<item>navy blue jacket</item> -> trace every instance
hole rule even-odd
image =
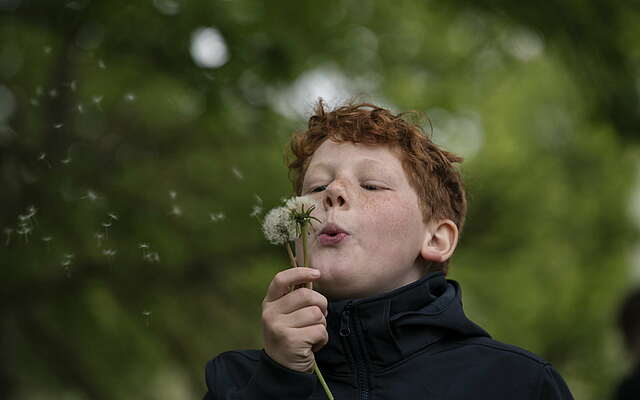
[[[573,399],[569,389],[557,371],[546,361],[528,351],[492,340],[488,333],[467,318],[463,312],[460,285],[455,281],[446,279],[441,272],[433,272],[417,281],[387,293],[366,298],[329,302],[327,321],[329,343],[315,354],[316,361],[336,400],[421,399],[437,400],[472,399],[476,400]],[[277,363],[262,350],[240,350],[222,353],[208,363],[205,372],[208,391],[203,400],[304,399],[327,399],[315,374],[294,371]]]

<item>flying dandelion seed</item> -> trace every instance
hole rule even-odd
[[[110,222],[105,222],[101,224],[104,228],[105,229],[104,233],[104,237],[108,239],[108,230],[112,225],[112,223]]]
[[[64,268],[67,278],[71,278],[71,273],[72,261],[74,257],[74,253],[70,253],[68,254],[64,254],[61,262],[61,266]]]
[[[36,88],[36,95],[38,96],[42,96],[44,93],[43,87],[40,85],[39,84]]]
[[[147,252],[143,257],[143,259],[151,263],[156,263],[160,261],[160,258],[159,253],[155,252]]]
[[[182,212],[183,214],[181,207],[177,205],[173,205],[172,210],[171,208],[170,214],[174,215],[178,217],[182,216]]]
[[[117,215],[113,213],[109,213],[108,215],[111,219],[116,220],[118,220],[118,216]]]
[[[150,249],[149,244],[145,243],[140,243],[138,247],[141,249],[142,249],[143,257],[143,259],[146,259],[148,250]]]
[[[106,69],[106,65],[102,59],[101,58],[98,62],[98,67],[101,69]]]
[[[57,97],[58,94],[57,89],[51,89],[48,94],[49,94],[50,97],[53,98]]]
[[[68,157],[66,158],[62,160],[61,159],[61,163],[66,165],[70,163],[72,160],[72,158],[70,157]]]
[[[151,317],[152,313],[153,312],[145,310],[141,312],[144,318],[146,326],[149,327]]]
[[[13,229],[9,228],[4,228],[4,230],[3,231],[6,236],[5,246],[9,246],[11,238],[11,234],[13,233]]]
[[[111,258],[117,254],[117,251],[114,249],[104,249],[102,252],[102,254],[106,256]]]
[[[92,101],[101,111],[101,104],[103,97],[104,96],[94,96],[92,97]]]
[[[31,97],[30,102],[32,105],[33,106],[39,106],[39,100],[36,98],[32,98]]]
[[[43,50],[45,54],[50,54],[52,51],[52,47],[50,46],[45,46],[44,45]]]
[[[262,205],[263,204],[263,200],[262,199],[258,194],[254,194],[254,196],[258,204],[258,205]]]
[[[84,107],[82,103],[79,103],[76,107],[77,111],[80,113],[84,113]]]
[[[104,238],[104,234],[100,233],[101,232],[96,232],[94,235],[96,238],[98,245],[98,247],[102,247],[102,242]]]
[[[125,99],[128,101],[132,102],[136,100],[136,95],[132,93],[129,93],[125,94]]]
[[[169,195],[172,200],[175,200],[177,195],[178,194],[174,191],[169,191]]]
[[[53,125],[53,128],[58,129],[64,126],[64,124],[62,123],[57,123]]]
[[[37,212],[37,208],[34,206],[32,205],[27,208],[27,212],[26,216],[29,221],[37,225],[37,221],[35,220],[35,216]]]
[[[243,179],[243,175],[240,170],[236,167],[232,167],[232,171],[235,176],[237,179],[241,180]]]
[[[86,195],[80,198],[83,199],[87,199],[93,202],[97,200],[99,197],[94,191],[90,190],[88,190]]]
[[[76,81],[74,80],[69,83],[69,88],[72,90],[70,91],[75,91],[76,89]]]
[[[222,220],[225,219],[225,216],[223,212],[220,212],[216,213],[210,213],[209,215],[211,223],[212,222],[217,222]]]
[[[250,214],[251,217],[258,217],[262,212],[262,207],[258,205],[254,205],[251,213]]]
[[[51,168],[51,164],[49,162],[46,158],[46,152],[45,154],[44,152],[40,154],[38,158],[38,161],[43,161],[47,164],[48,168]]]
[[[28,237],[32,231],[31,227],[30,227],[26,224],[21,224],[16,232],[17,233],[22,236],[24,237],[25,243],[28,243]]]
[[[45,244],[47,252],[48,253],[50,249],[49,248],[49,243],[51,242],[52,238],[51,236],[45,236],[41,238],[41,239]]]

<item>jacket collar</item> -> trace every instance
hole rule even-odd
[[[358,361],[366,363],[371,370],[383,369],[450,335],[466,337],[471,336],[489,336],[487,332],[468,319],[463,312],[460,285],[455,281],[446,279],[442,272],[432,272],[419,280],[383,294],[365,298],[330,301],[328,306],[327,325],[330,341],[314,355],[320,366],[325,365],[332,374],[345,375],[353,372],[352,362]],[[340,329],[345,327],[345,319],[349,321],[349,336],[340,335]],[[359,346],[362,350],[354,349]]]

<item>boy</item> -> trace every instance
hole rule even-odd
[[[316,362],[335,399],[573,399],[565,383],[550,364],[527,351],[492,340],[486,332],[464,316],[459,283],[446,279],[449,260],[454,252],[466,213],[466,198],[460,174],[452,165],[463,160],[433,144],[416,126],[382,108],[369,104],[347,105],[328,112],[320,101],[306,131],[293,136],[290,145],[295,159],[288,165],[296,194],[310,196],[320,205],[313,214],[321,221],[310,234],[310,267],[289,268],[274,275],[262,304],[263,349],[225,352],[206,364],[207,399],[323,399],[327,398],[312,368]],[[301,288],[290,292],[288,287],[313,281],[314,290]]]

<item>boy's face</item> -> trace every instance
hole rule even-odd
[[[348,142],[339,144],[327,139],[314,153],[304,178],[302,193],[315,199],[320,205],[313,215],[320,219],[324,224],[314,223],[315,233],[311,232],[311,239],[308,244],[310,255],[310,265],[322,272],[321,278],[314,283],[314,288],[330,299],[356,298],[371,296],[392,290],[421,278],[425,272],[420,255],[427,233],[428,226],[424,223],[416,192],[410,185],[399,158],[388,146],[357,144]],[[338,225],[350,235],[336,244],[321,244],[318,235],[325,224],[330,222]],[[301,255],[301,243],[298,239],[297,254]],[[300,255],[298,262],[303,263]]]

